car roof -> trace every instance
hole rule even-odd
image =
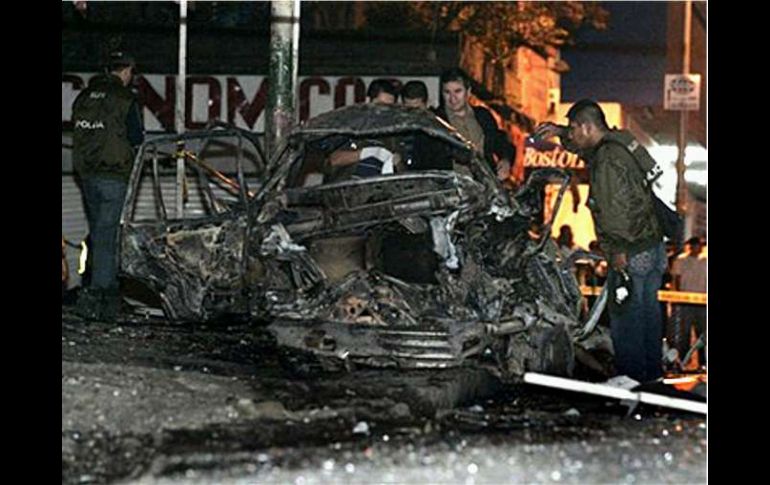
[[[408,107],[396,104],[392,105],[368,103],[351,105],[318,115],[295,129],[290,136],[293,141],[313,141],[332,135],[368,136],[391,134],[417,130],[446,141],[460,148],[471,150],[470,143],[466,140],[450,125],[436,116],[430,111],[426,109]]]

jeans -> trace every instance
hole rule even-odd
[[[678,322],[678,330],[675,341],[681,359],[683,359],[691,347],[690,343],[691,333],[694,326],[697,337],[703,336],[705,330],[707,310],[705,305],[696,305],[682,304],[678,306],[679,315]],[[699,357],[699,362],[701,365],[705,363],[705,352],[703,348],[698,351]]]
[[[667,262],[664,244],[660,243],[651,249],[629,256],[627,271],[631,281],[631,295],[621,306],[614,302],[614,289],[620,280],[620,276],[614,269],[609,272],[609,287],[611,299],[609,306],[611,336],[615,354],[615,367],[618,375],[626,375],[640,382],[650,381],[662,377],[662,349],[663,327],[660,306],[657,300],[657,292],[660,288]]]
[[[100,289],[117,288],[117,276],[118,268],[117,249],[119,222],[127,188],[127,182],[115,179],[92,177],[82,179],[82,187],[92,246],[88,249],[92,252],[92,271],[90,287]]]

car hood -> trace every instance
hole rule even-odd
[[[462,150],[472,151],[471,145],[455,129],[428,110],[424,109],[406,107],[401,105],[358,104],[345,107],[319,115],[295,129],[289,137],[293,142],[317,140],[332,135],[353,135],[357,136],[376,135],[383,135],[418,130],[430,135],[441,139]]]

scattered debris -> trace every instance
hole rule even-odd
[[[574,408],[570,408],[570,409],[564,412],[564,415],[570,417],[579,417],[581,414],[578,410]]]
[[[357,422],[353,429],[353,434],[369,434],[369,427],[368,423],[364,421]]]

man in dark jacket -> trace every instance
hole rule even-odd
[[[486,108],[470,105],[471,86],[470,79],[464,71],[458,68],[453,68],[443,72],[440,77],[440,85],[442,101],[436,111],[436,115],[445,120],[474,145],[477,151],[483,155],[500,180],[509,180],[512,164],[515,158],[515,148],[510,142],[506,134],[499,129],[493,116]]]
[[[117,241],[119,221],[127,188],[128,179],[132,168],[135,149],[143,140],[143,129],[138,105],[133,93],[128,87],[133,76],[134,60],[123,52],[111,53],[106,73],[93,78],[86,89],[79,94],[73,105],[73,158],[74,168],[81,185],[92,244],[93,264],[92,276],[88,287],[81,290],[77,305],[78,314],[90,319],[114,319],[118,314],[120,302],[117,277]]]
[[[399,94],[398,87],[391,80],[379,78],[372,81],[369,86],[367,92],[367,96],[370,103],[385,104],[395,104]]]
[[[611,333],[615,354],[616,372],[642,382],[661,378],[662,330],[660,308],[657,301],[657,294],[667,264],[662,232],[655,215],[649,189],[646,184],[645,174],[650,167],[641,167],[626,145],[615,141],[626,137],[627,133],[608,128],[601,106],[590,100],[580,100],[567,113],[569,127],[545,123],[536,129],[536,137],[560,136],[565,148],[578,154],[589,163],[590,191],[587,204],[591,210],[599,242],[610,264],[609,276]]]
[[[451,151],[445,143],[420,131],[417,131],[401,137],[401,144],[402,164],[404,169],[409,171],[428,170],[453,170]],[[405,83],[400,92],[402,105],[412,108],[423,110],[433,115],[433,111],[428,106],[428,89],[424,82],[413,80]]]

